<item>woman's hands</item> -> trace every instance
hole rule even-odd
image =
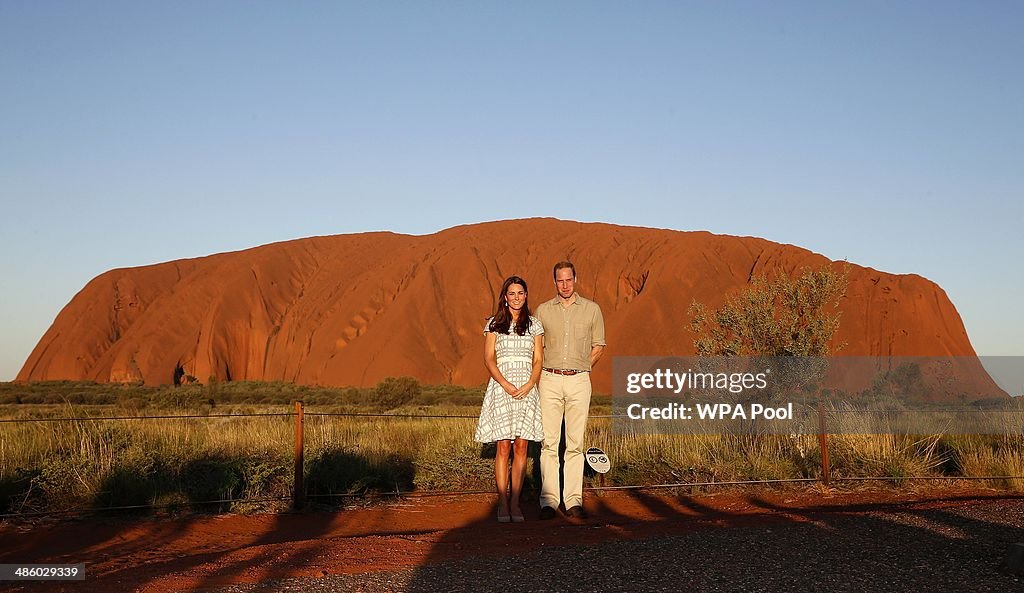
[[[515,393],[508,394],[515,399],[523,399],[530,393],[534,386],[534,382],[528,382],[514,392]]]
[[[534,384],[533,382],[528,382],[521,387],[517,388],[514,384],[504,379],[500,384],[508,395],[514,399],[522,399],[528,395],[533,388]]]

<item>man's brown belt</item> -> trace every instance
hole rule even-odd
[[[542,370],[548,372],[555,374],[568,376],[572,376],[581,373],[590,372],[585,370],[579,370],[571,369],[567,370],[563,369],[557,369],[542,367]]]

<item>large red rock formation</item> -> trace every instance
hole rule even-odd
[[[88,283],[60,313],[19,372],[18,380],[143,381],[148,384],[171,384],[177,367],[205,382],[211,375],[223,380],[276,380],[319,385],[373,385],[384,377],[410,375],[427,384],[479,385],[484,382],[482,325],[492,310],[503,278],[514,273],[529,281],[532,306],[555,295],[550,271],[554,262],[568,258],[577,264],[580,293],[603,306],[610,355],[685,355],[694,353],[686,310],[693,299],[718,307],[728,292],[743,286],[755,275],[826,265],[830,260],[804,249],[753,238],[543,219],[530,219],[466,225],[422,237],[380,232],[301,239],[206,257],[106,272]],[[957,311],[940,287],[920,276],[890,274],[851,265],[849,289],[841,304],[842,319],[837,341],[848,343],[844,355],[975,355]],[[594,370],[595,390],[608,393],[612,380],[608,357]]]

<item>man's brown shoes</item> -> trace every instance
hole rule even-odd
[[[566,513],[569,517],[577,519],[587,519],[588,515],[582,506],[578,505],[567,509]]]

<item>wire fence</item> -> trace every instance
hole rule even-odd
[[[132,420],[233,418],[250,417],[296,417],[296,412],[284,413],[246,413],[167,415],[99,416],[20,418],[12,418],[0,419],[0,423],[28,423],[51,422]],[[377,418],[430,419],[477,419],[478,415],[438,414],[419,414],[356,412],[303,412],[306,417],[354,417]],[[829,413],[978,413],[990,414],[994,412],[1024,414],[1024,410],[921,409],[907,410],[881,409],[867,409],[857,408],[848,410],[842,409],[831,409]],[[589,414],[588,419],[624,419],[631,418],[626,414],[609,414],[601,415]],[[805,415],[815,415],[819,413],[814,410],[796,410],[793,412]]]
[[[91,416],[44,418],[0,419],[0,423],[31,423],[54,422],[83,421],[142,420],[165,419],[197,419],[220,418],[255,417],[293,417],[296,413],[290,412],[286,413],[258,413],[236,414],[208,414],[174,415],[132,416]]]
[[[417,419],[477,419],[478,415],[444,414],[421,414],[354,412],[306,412],[302,402],[295,402],[294,411],[271,413],[180,414],[172,415],[94,416],[19,418],[0,419],[0,424],[113,421],[176,420],[192,419],[289,417],[295,419],[295,446],[293,490],[291,496],[248,498],[225,498],[213,500],[187,501],[190,506],[220,505],[242,503],[290,502],[293,509],[302,509],[308,499],[384,498],[397,497],[411,498],[492,494],[494,490],[403,490],[397,487],[390,491],[366,492],[306,493],[304,487],[304,417],[326,417]],[[652,484],[605,485],[602,473],[600,485],[586,487],[587,491],[619,491],[783,484],[804,484],[819,483],[826,487],[835,482],[862,482],[883,481],[887,482],[922,481],[1023,480],[1021,475],[952,476],[831,476],[829,458],[828,434],[825,422],[825,410],[819,403],[818,410],[804,410],[805,415],[818,415],[820,428],[818,434],[821,456],[821,476],[814,478],[794,478],[747,480],[677,482]],[[180,503],[115,506],[22,512],[0,514],[0,519],[10,519],[48,516],[92,514],[121,511],[170,509],[180,507]],[[855,412],[889,413],[904,412],[908,410],[854,410],[832,409],[832,413]],[[969,412],[988,413],[992,410],[957,410],[931,409],[924,412]],[[589,415],[593,419],[628,418],[625,414]],[[1023,414],[1024,410],[1009,410]]]

